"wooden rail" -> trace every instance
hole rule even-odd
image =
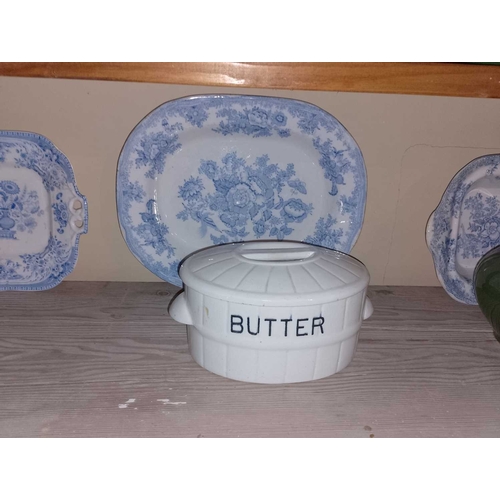
[[[500,66],[448,63],[237,63],[224,62],[220,63],[0,63],[0,76],[64,78],[178,84],[278,89],[411,94],[495,98],[500,97]]]

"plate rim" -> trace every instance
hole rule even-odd
[[[36,132],[17,130],[0,130],[0,137],[11,137],[16,139],[20,139],[35,143],[37,145],[47,147],[57,154],[62,164],[60,164],[67,177],[67,184],[71,186],[76,194],[81,199],[82,205],[82,213],[83,225],[81,231],[75,234],[75,239],[66,264],[69,264],[68,268],[54,280],[45,279],[44,281],[27,284],[4,284],[0,278],[0,291],[43,291],[53,288],[61,283],[74,270],[79,254],[79,244],[80,236],[88,232],[88,202],[86,196],[81,193],[78,188],[72,165],[66,155],[49,139],[45,136]],[[53,210],[51,206],[51,214]],[[52,227],[50,234],[52,234]]]
[[[135,243],[129,239],[127,228],[123,221],[123,195],[120,189],[120,168],[122,164],[125,150],[130,139],[145,122],[149,118],[162,108],[180,101],[192,101],[208,99],[219,99],[223,100],[240,99],[275,101],[282,103],[286,101],[315,109],[330,121],[335,121],[352,140],[359,153],[362,165],[361,174],[362,193],[360,197],[363,205],[357,212],[357,224],[346,244],[347,250],[338,250],[348,254],[356,243],[363,227],[366,210],[368,175],[365,160],[359,144],[343,123],[330,113],[319,106],[310,102],[294,98],[264,95],[224,93],[208,93],[206,94],[192,94],[171,99],[160,104],[147,113],[144,117],[139,120],[127,136],[121,148],[117,163],[115,188],[117,217],[122,237],[133,256],[147,269],[156,276],[163,280],[178,286],[182,286],[182,281],[178,278],[169,279],[166,275],[161,275],[153,269],[154,265],[147,262],[153,258],[136,247]],[[176,273],[178,277],[179,264],[186,256],[177,259]],[[194,252],[214,245],[208,245],[192,251],[188,255]],[[166,268],[168,264],[157,262]]]

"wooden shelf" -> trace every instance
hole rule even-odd
[[[278,89],[411,94],[491,98],[500,98],[500,66],[450,63],[239,63],[224,62],[220,63],[0,63],[0,76],[65,78],[178,84]]]
[[[374,315],[363,323],[355,359],[347,368],[336,375],[312,382],[269,386],[243,383],[219,377],[198,366],[189,355],[185,328],[168,317],[167,306],[178,289],[167,283],[65,282],[50,291],[36,293],[3,292],[0,307],[0,437],[365,437],[500,437],[500,344],[494,340],[491,329],[478,308],[454,302],[440,287],[370,287],[368,292],[374,306]]]

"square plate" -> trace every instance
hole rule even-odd
[[[79,237],[88,230],[88,215],[86,198],[80,194],[76,186],[73,170],[66,156],[58,150],[50,140],[38,134],[13,131],[0,131],[0,290],[20,290],[24,291],[43,290],[56,286],[73,270],[77,260]]]

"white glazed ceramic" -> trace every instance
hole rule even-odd
[[[170,101],[157,108],[141,121],[129,136],[120,155],[117,177],[117,206],[122,233],[131,251],[144,266],[161,278],[179,286],[178,265],[184,257],[202,248],[229,242],[262,239],[293,239],[349,253],[362,227],[366,197],[366,173],[361,151],[351,135],[332,115],[312,104],[289,99],[254,96],[226,95],[204,95]]]
[[[233,379],[259,383],[283,383],[307,381],[329,376],[345,368],[354,356],[361,322],[370,316],[373,310],[366,293],[369,280],[369,273],[361,262],[343,253],[302,243],[267,241],[229,244],[202,250],[188,257],[179,269],[185,288],[173,301],[169,311],[173,319],[187,325],[190,352],[197,363],[211,372]]]
[[[73,270],[77,260],[79,236],[87,232],[88,220],[86,199],[77,189],[72,167],[65,155],[58,150],[50,140],[38,134],[12,131],[0,131],[0,290],[19,290],[23,291],[44,290],[56,286]]]
[[[468,304],[477,304],[473,281],[474,270],[478,262],[489,250],[500,245],[500,155],[487,155],[474,160],[461,169],[452,180],[445,191],[440,203],[429,219],[427,226],[427,243],[432,255],[437,275],[447,293],[457,301]]]

